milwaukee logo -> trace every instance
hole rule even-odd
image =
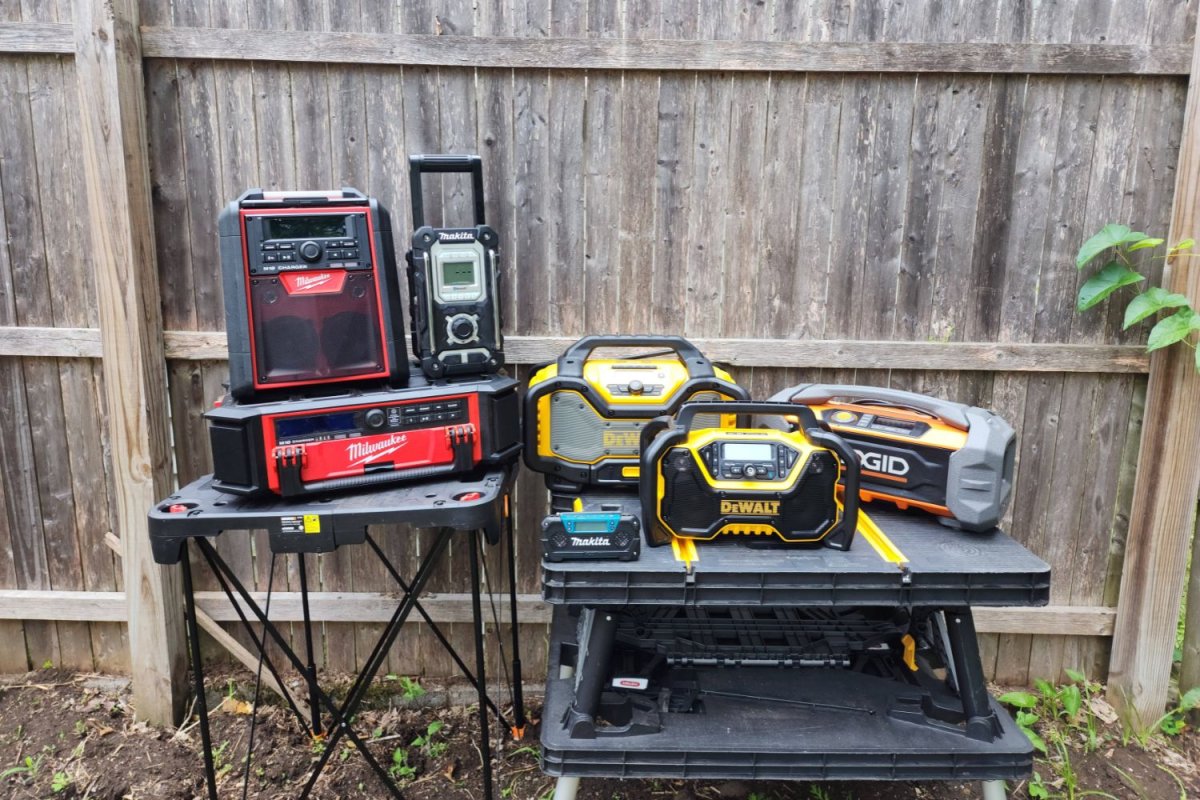
[[[605,448],[638,448],[639,444],[640,432],[636,430],[628,431],[617,431],[605,430],[602,435],[602,443]]]
[[[294,295],[309,295],[338,293],[343,290],[347,277],[346,272],[340,270],[336,272],[323,271],[318,272],[281,274],[280,278],[287,292]]]
[[[295,288],[302,291],[309,290],[326,285],[331,281],[333,276],[327,273],[310,276],[298,275],[294,282]]]
[[[599,546],[608,546],[612,543],[605,537],[600,536],[582,537],[572,536],[570,539],[572,546],[578,547]]]
[[[756,515],[767,515],[774,516],[779,514],[780,501],[736,500],[721,500],[720,511],[723,514]]]
[[[862,468],[873,472],[901,477],[906,476],[910,470],[910,465],[905,459],[899,456],[878,453],[869,451],[855,450],[859,457]]]
[[[346,451],[346,457],[351,460],[349,466],[357,466],[397,451],[407,443],[408,437],[404,434],[392,434],[387,439],[375,442],[354,442],[348,445]]]
[[[474,241],[475,237],[474,232],[470,231],[442,231],[438,233],[439,241]]]

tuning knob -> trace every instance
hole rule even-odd
[[[298,252],[305,261],[314,262],[320,259],[322,252],[320,245],[313,241],[306,241],[300,245]]]

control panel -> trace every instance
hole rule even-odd
[[[904,419],[871,413],[864,413],[841,409],[825,411],[824,420],[836,426],[863,431],[868,431],[914,438],[919,438],[931,429],[930,425],[920,421]]]
[[[251,275],[273,275],[281,272],[336,269],[355,270],[371,270],[373,265],[366,210],[351,212],[286,214],[278,213],[245,213],[247,267]]]
[[[274,422],[277,445],[304,444],[374,434],[470,422],[466,397],[425,402],[415,402],[381,405],[354,410],[347,409],[334,412],[275,417]]]
[[[738,480],[780,482],[787,479],[799,455],[797,451],[780,443],[737,440],[712,442],[699,451],[711,476],[718,480]]]

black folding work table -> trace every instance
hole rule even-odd
[[[179,564],[182,569],[187,632],[189,638],[209,799],[218,800],[199,639],[188,550],[195,547],[207,563],[261,657],[263,666],[282,684],[276,662],[266,653],[269,638],[291,667],[304,677],[312,716],[304,715],[289,696],[288,705],[306,731],[324,738],[325,747],[300,797],[307,797],[342,735],[352,742],[394,797],[402,797],[397,786],[350,724],[401,629],[414,612],[421,616],[478,693],[484,798],[493,797],[488,710],[507,723],[486,689],[479,555],[480,535],[492,545],[507,537],[508,567],[513,656],[512,694],[514,718],[508,726],[519,737],[525,727],[518,643],[510,498],[514,469],[498,469],[470,476],[429,483],[403,485],[350,495],[333,495],[291,500],[246,498],[217,491],[210,476],[192,482],[156,505],[149,515],[151,541],[155,562],[166,565]],[[346,697],[339,705],[317,683],[303,554],[329,552],[347,545],[367,545],[400,588],[397,606]],[[212,540],[225,531],[266,530],[271,556],[297,554],[306,653],[303,660],[213,547]],[[468,535],[475,653],[474,672],[465,663],[420,604],[420,596],[454,535]],[[399,524],[436,530],[434,540],[409,582],[403,578],[368,531],[370,525]],[[261,639],[251,622],[262,624]]]
[[[1000,530],[974,534],[949,529],[928,516],[871,505],[866,509],[902,558],[889,558],[860,532],[850,550],[754,546],[738,536],[696,546],[696,560],[688,564],[671,547],[645,548],[635,561],[542,561],[543,594],[554,607],[542,732],[543,770],[561,779],[555,797],[571,800],[579,777],[828,780],[983,780],[987,797],[1003,796],[1003,783],[1029,773],[1033,746],[988,694],[979,656],[971,606],[1043,606],[1049,601],[1050,567]],[[955,694],[835,668],[804,650],[820,637],[803,638],[819,628],[844,637],[868,637],[894,613],[937,626]],[[614,647],[633,639],[641,650],[675,653],[670,674],[683,676],[673,690],[637,696],[637,676],[626,679],[633,693],[594,665],[615,662]],[[613,510],[641,517],[637,497],[613,494],[584,497],[582,511]],[[780,653],[801,652],[787,670],[751,666],[757,656],[779,659]],[[713,658],[731,640],[744,662]],[[956,705],[961,717],[952,724],[946,709]]]

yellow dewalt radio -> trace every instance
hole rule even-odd
[[[646,423],[657,416],[674,413],[688,400],[749,400],[748,394],[727,372],[714,366],[694,345],[679,336],[587,336],[574,343],[556,361],[541,368],[530,378],[525,398],[525,462],[532,469],[545,474],[551,491],[570,494],[588,486],[636,486],[638,481],[639,434]],[[656,348],[645,357],[591,358],[597,348]],[[705,420],[708,427],[735,425],[734,415],[718,410]]]
[[[644,528],[649,546],[667,545],[674,539],[710,540],[724,534],[776,537],[787,543],[820,544],[839,550],[849,550],[858,524],[858,462],[851,447],[840,437],[821,428],[811,411],[788,404],[763,402],[686,403],[675,417],[658,417],[645,426],[641,435],[641,474],[639,486]],[[715,413],[800,417],[799,428],[791,432],[768,428],[711,428],[697,423],[698,417]],[[838,489],[839,478],[847,485],[844,504]]]

